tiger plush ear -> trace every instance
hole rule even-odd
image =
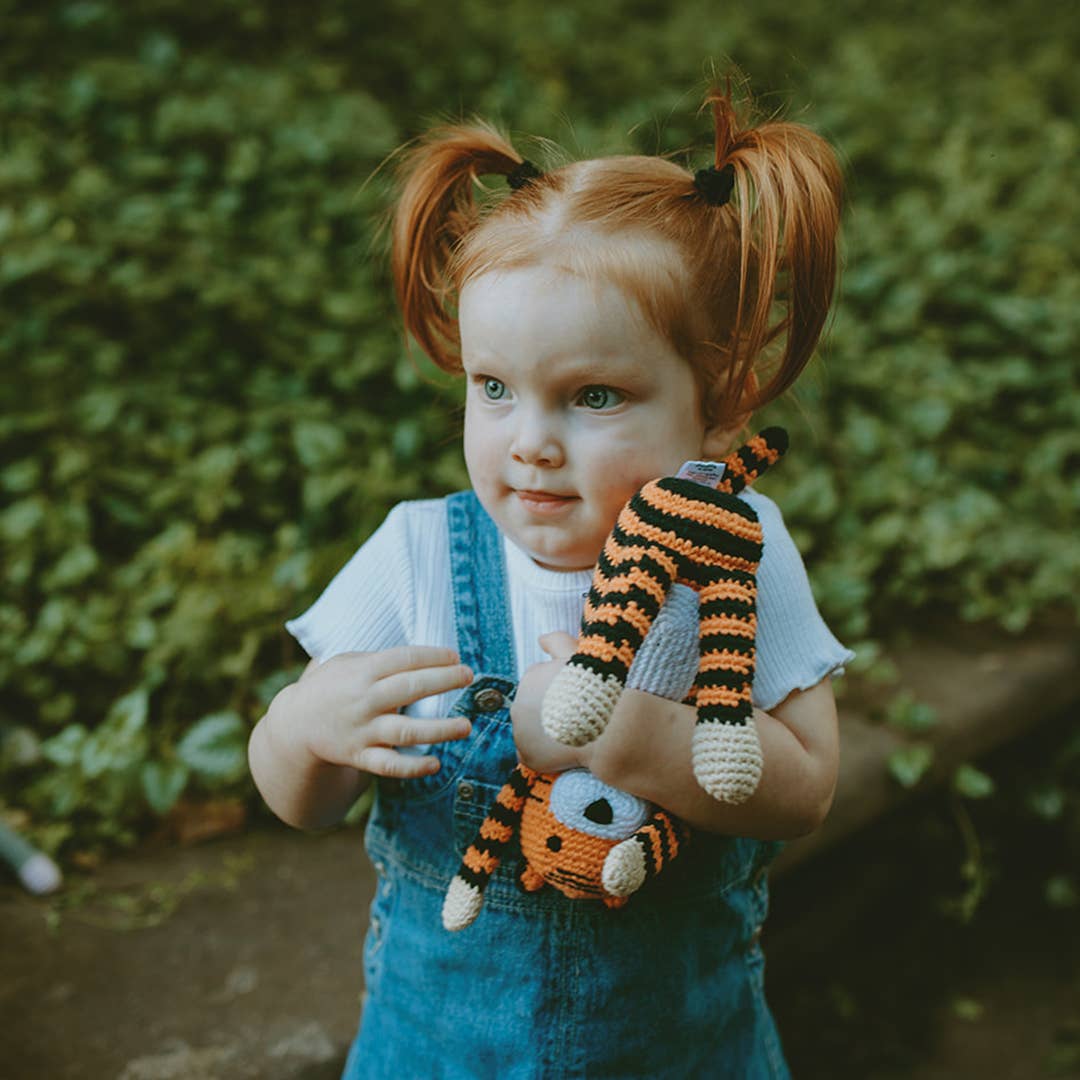
[[[650,819],[631,836],[611,849],[605,859],[602,872],[602,883],[609,896],[622,899],[631,896],[650,878],[657,876],[678,854],[691,835],[688,827],[678,818],[657,807]]]

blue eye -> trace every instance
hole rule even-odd
[[[500,380],[493,378],[486,378],[483,383],[483,392],[485,397],[490,400],[499,400],[504,397],[506,391],[506,387]]]
[[[580,399],[586,408],[594,410],[609,408],[621,403],[623,396],[617,391],[607,386],[588,386],[581,392]]]

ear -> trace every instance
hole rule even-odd
[[[733,426],[707,428],[704,436],[701,455],[703,460],[718,461],[726,457],[730,451],[744,425],[745,420],[736,422]],[[750,414],[746,414],[748,420]]]
[[[707,424],[703,438],[702,455],[705,460],[719,460],[727,456],[740,435],[749,423],[753,413],[752,409],[748,408],[722,424]],[[756,375],[752,370],[746,379],[740,401],[750,404],[757,395],[760,386]]]

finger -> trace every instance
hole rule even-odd
[[[426,697],[437,695],[468,686],[472,681],[473,673],[467,666],[459,665],[430,667],[394,672],[383,677],[372,686],[367,705],[373,712],[391,712]]]
[[[552,632],[540,636],[538,640],[540,645],[548,655],[557,660],[568,660],[577,650],[577,640],[565,632]]]
[[[378,717],[369,725],[368,738],[372,743],[388,747],[409,746],[459,740],[468,737],[472,729],[470,721],[464,717],[452,717],[436,719],[419,719],[397,714],[386,714]]]
[[[362,657],[372,681],[403,671],[452,665],[456,665],[461,661],[456,650],[441,647],[425,646],[400,646],[378,652],[366,654]]]
[[[409,779],[437,773],[441,767],[439,759],[431,755],[411,755],[401,753],[389,747],[377,746],[368,746],[359,753],[354,762],[355,767],[365,772],[384,777],[398,779]]]

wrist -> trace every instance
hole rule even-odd
[[[310,728],[309,724],[302,723],[296,700],[297,682],[284,687],[272,700],[263,722],[265,739],[271,752],[277,756],[290,759],[303,768],[312,769],[320,763],[319,757],[314,752],[305,733]]]

